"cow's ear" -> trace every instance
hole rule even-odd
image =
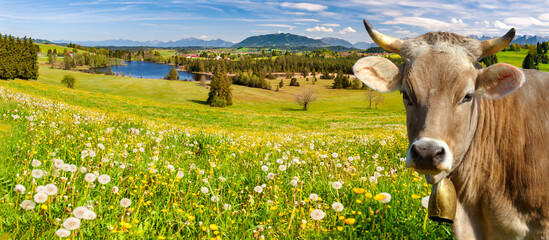
[[[360,59],[354,64],[353,69],[355,76],[369,87],[375,90],[382,92],[391,92],[400,89],[400,85],[401,85],[399,68],[397,66],[387,59],[382,57],[366,57]]]
[[[509,64],[499,63],[500,64],[495,64],[483,70],[479,75],[477,79],[477,92],[481,93],[485,98],[492,99],[498,99],[510,94],[519,88],[524,84],[525,80],[525,76],[522,70]]]

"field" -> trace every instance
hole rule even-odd
[[[204,104],[208,90],[196,83],[138,79],[71,72],[77,79],[75,91],[62,87],[58,81],[68,72],[41,65],[39,81],[0,81],[0,154],[3,160],[0,169],[0,238],[23,239],[53,239],[68,232],[71,239],[316,239],[430,239],[451,238],[449,225],[439,225],[426,219],[426,210],[422,205],[422,199],[429,194],[430,188],[422,177],[403,167],[403,159],[408,144],[405,133],[403,107],[398,93],[387,94],[379,109],[367,109],[364,92],[356,90],[329,90],[332,81],[321,80],[314,85],[300,78],[301,88],[285,86],[279,92],[233,86],[234,106],[223,109],[212,108]],[[293,95],[305,87],[315,87],[320,99],[303,112],[293,101]]]
[[[522,66],[523,61],[526,56],[528,52],[529,51],[525,49],[521,49],[521,51],[517,52],[513,51],[509,51],[501,52],[497,53],[498,61],[500,63],[508,63],[517,67],[521,68]],[[545,64],[541,63],[538,66],[540,71],[544,71],[549,72],[549,64]]]

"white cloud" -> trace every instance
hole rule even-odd
[[[540,15],[539,18],[540,20],[549,21],[549,13],[547,13]],[[548,4],[549,4],[549,0],[548,0]]]
[[[270,27],[277,27],[290,28],[290,30],[293,30],[295,27],[291,25],[283,24],[257,24],[257,26]]]
[[[344,29],[340,31],[339,30],[339,34],[354,33],[357,31],[353,29],[354,28],[348,27]]]
[[[542,22],[539,20],[533,17],[510,17],[512,18],[507,18],[503,21],[507,24],[513,25],[521,27],[528,27],[532,25],[539,26],[549,26],[549,22]]]
[[[402,13],[400,11],[394,10],[390,10],[386,11],[382,11],[381,13],[384,15],[393,17],[397,17],[402,16]]]
[[[494,27],[501,29],[510,29],[511,27],[502,22],[498,20],[497,19],[494,23]]]
[[[306,22],[319,22],[319,20],[315,19],[294,19],[291,21]]]
[[[461,29],[468,25],[459,19],[452,18],[450,22],[446,22],[434,19],[429,18],[417,17],[397,17],[392,20],[383,22],[383,24],[397,24],[413,26],[421,27],[429,31],[453,31]]]
[[[322,24],[322,26],[331,27],[339,27],[340,25],[341,24],[332,23],[328,23],[326,24]]]
[[[322,11],[328,8],[327,6],[322,5],[318,4],[301,2],[302,3],[296,3],[284,2],[280,4],[282,7],[289,8],[297,9],[309,11]]]
[[[208,36],[203,35],[198,38],[202,39],[206,39],[210,37]]]
[[[402,30],[400,31],[395,31],[395,33],[404,34],[410,34],[411,32],[407,30]]]
[[[306,31],[311,32],[334,32],[332,28],[328,28],[321,26],[323,27],[319,26],[315,26],[314,28],[307,28]]]

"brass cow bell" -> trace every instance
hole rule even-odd
[[[429,200],[428,209],[428,217],[432,220],[440,223],[442,222],[453,223],[456,214],[457,202],[456,191],[453,184],[451,180],[446,178],[441,181],[433,186]]]

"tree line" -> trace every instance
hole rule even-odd
[[[39,50],[38,45],[35,45],[32,39],[24,37],[23,39],[18,37],[16,38],[10,35],[0,35],[0,79],[13,79],[18,78],[27,80],[32,79],[36,80],[38,77],[38,54]]]

